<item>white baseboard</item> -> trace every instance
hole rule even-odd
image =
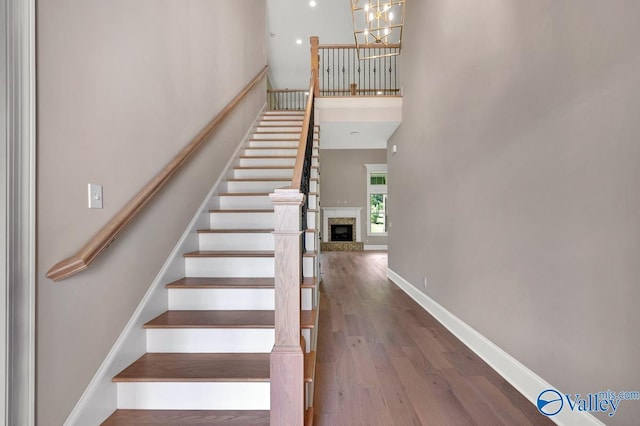
[[[536,406],[538,395],[545,389],[557,389],[547,382],[481,334],[422,292],[391,269],[387,269],[387,277],[429,313],[446,328],[488,364],[530,401]],[[557,424],[564,426],[605,426],[599,420],[589,413],[564,410],[556,415],[549,418]]]
[[[364,246],[364,250],[367,251],[371,250],[376,251],[385,251],[389,248],[388,247],[387,245],[371,245],[365,244]]]
[[[175,274],[180,270],[184,274],[184,261],[182,255],[193,244],[197,245],[197,230],[204,219],[208,224],[208,218],[203,219],[203,212],[208,217],[209,204],[210,200],[231,169],[259,119],[266,108],[266,103],[257,115],[216,181],[203,201],[139,304],[132,316],[66,420],[63,426],[69,426],[95,424],[100,424],[117,408],[117,395],[116,384],[111,381],[112,377],[140,356],[146,351],[146,337],[142,324],[160,313],[157,308],[162,305],[163,311],[167,309],[167,296],[162,297],[166,290],[163,285],[178,278]]]

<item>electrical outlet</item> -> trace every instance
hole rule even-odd
[[[423,276],[423,285],[425,289],[428,287],[428,283],[426,275],[424,278]]]

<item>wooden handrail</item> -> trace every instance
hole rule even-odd
[[[153,178],[92,238],[73,256],[57,263],[48,271],[46,276],[55,281],[61,280],[77,273],[87,268],[101,252],[105,250],[130,221],[132,221],[143,208],[153,197],[186,162],[192,155],[220,125],[227,116],[258,82],[262,80],[268,71],[268,66],[265,66],[245,88],[236,96],[190,141],[188,145],[184,148]]]
[[[318,49],[355,49],[357,45],[353,44],[333,44],[329,45],[318,45]],[[402,46],[399,44],[386,44],[388,45],[380,44],[363,44],[358,46],[361,48],[377,48],[381,49],[390,48],[399,48]]]
[[[307,101],[299,142],[295,164],[293,175],[290,188],[300,190],[301,188],[307,141],[312,110],[314,100],[315,86],[315,80],[312,78],[310,83],[309,94]]]

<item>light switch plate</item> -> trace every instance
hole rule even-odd
[[[88,184],[88,208],[93,209],[103,209],[103,190],[102,185]]]

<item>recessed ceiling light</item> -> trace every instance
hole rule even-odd
[[[296,44],[301,45],[302,43],[302,39],[298,39],[300,38],[296,39]]]
[[[309,3],[310,8],[311,7],[315,7],[317,4],[315,0],[311,0]]]

